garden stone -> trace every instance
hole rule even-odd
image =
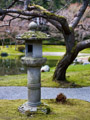
[[[49,72],[50,71],[50,67],[47,65],[41,67],[41,72]]]

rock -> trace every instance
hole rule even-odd
[[[41,72],[49,72],[50,71],[50,67],[47,65],[43,66],[42,65]]]
[[[81,59],[77,58],[73,61],[74,65],[77,64],[83,64],[83,61]]]

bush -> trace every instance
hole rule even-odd
[[[0,54],[2,55],[0,56],[4,57],[8,56],[8,53],[4,52]]]
[[[18,49],[18,51],[23,52],[24,52],[25,48],[24,46],[19,46]]]
[[[90,61],[90,56],[88,59],[89,63]]]

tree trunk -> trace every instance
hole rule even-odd
[[[65,40],[66,44],[66,53],[62,59],[63,60],[60,60],[56,67],[56,69],[54,73],[53,80],[56,81],[65,81],[66,79],[66,71],[68,67],[73,61],[76,57],[78,53],[77,49],[76,48],[76,44],[74,35],[74,31],[72,31],[71,34],[67,35],[64,35]]]
[[[59,61],[56,67],[56,69],[54,73],[53,80],[56,81],[65,81],[66,79],[66,71],[68,67],[73,61],[76,57],[78,53],[77,51],[76,53],[76,49],[73,53],[65,54],[66,55],[62,58],[63,59]]]

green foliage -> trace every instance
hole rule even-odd
[[[90,61],[90,56],[88,59],[89,63]]]
[[[5,8],[10,5],[10,4],[12,0],[0,0],[0,8]]]
[[[70,1],[68,0],[69,1],[65,0],[32,0],[31,3],[37,4],[42,6],[46,8],[47,9],[51,10],[52,11],[56,11],[56,10],[61,8],[65,6],[67,3],[68,2]],[[72,3],[81,2],[83,1],[80,0],[73,0]]]

